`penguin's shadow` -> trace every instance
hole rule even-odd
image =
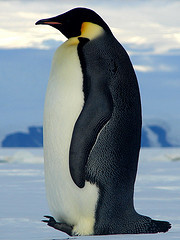
[[[69,240],[78,239],[75,237],[68,237],[66,238],[53,239],[48,239],[51,240]]]

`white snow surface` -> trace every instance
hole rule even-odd
[[[163,240],[180,239],[180,149],[170,148],[143,148],[141,151],[137,179],[135,189],[135,205],[138,212],[156,219],[171,221],[172,227],[168,233],[152,234],[126,235],[90,236],[70,237],[65,234],[51,228],[41,221],[44,215],[50,215],[46,200],[44,181],[43,156],[43,149],[16,149],[0,148],[0,240],[61,240],[65,239],[94,240],[92,239],[103,240],[109,239],[116,240],[134,240],[138,239],[147,240]],[[71,192],[68,196],[71,197]]]

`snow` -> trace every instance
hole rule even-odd
[[[153,126],[159,127],[165,131],[165,137],[167,142],[171,144],[171,146],[178,147],[180,142],[180,124],[179,126],[180,119],[177,117],[176,119],[169,117],[167,121],[167,119],[165,120],[157,118],[158,117],[153,118],[149,117],[150,118],[143,117],[143,130],[145,130],[148,136],[148,139],[150,142],[151,147],[159,147],[163,146],[161,142],[159,142],[157,132],[155,132],[150,128]]]
[[[155,134],[148,126],[144,126],[144,130],[146,131],[147,135],[148,138],[150,142],[150,146],[159,147],[161,146],[159,142],[158,141],[158,135]]]
[[[0,239],[5,240],[61,240],[71,238],[65,234],[55,230],[47,226],[41,220],[43,216],[50,214],[46,201],[43,170],[43,153],[42,149],[13,149],[1,148],[0,151]],[[132,240],[140,239],[147,240],[162,240],[180,239],[180,160],[180,149],[165,148],[147,149],[142,148],[141,152],[139,166],[135,190],[135,205],[138,212],[145,215],[150,216],[155,219],[166,220],[171,222],[172,228],[168,233],[140,235],[123,235],[74,237],[70,239],[88,240],[92,239],[103,240],[109,239]]]

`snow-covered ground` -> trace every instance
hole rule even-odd
[[[47,226],[41,220],[45,214],[50,214],[46,201],[43,171],[43,153],[42,149],[11,149],[1,148],[0,151],[0,239],[5,240],[53,240],[68,239],[68,236]],[[135,190],[135,205],[138,212],[150,216],[155,219],[167,220],[172,223],[172,229],[167,233],[147,235],[119,235],[107,236],[75,237],[70,239],[90,240],[89,239],[105,240],[107,239],[134,240],[138,239],[147,240],[162,240],[180,239],[180,149],[165,148],[152,149],[141,149],[140,160]]]

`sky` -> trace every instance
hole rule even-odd
[[[141,94],[144,121],[150,119],[159,119],[164,121],[173,123],[173,128],[177,127],[180,117],[179,97],[180,87],[180,70],[179,66],[180,58],[180,1],[170,0],[113,0],[109,1],[103,0],[99,1],[93,0],[67,0],[65,1],[57,0],[49,1],[31,0],[12,1],[7,0],[5,1],[0,1],[0,107],[0,140],[8,133],[21,130],[26,130],[28,126],[35,125],[42,125],[43,117],[43,108],[45,93],[51,65],[52,58],[55,50],[66,38],[55,29],[48,26],[34,25],[37,20],[58,15],[77,6],[92,8],[107,22],[118,41],[122,44],[129,54],[137,75]]]

